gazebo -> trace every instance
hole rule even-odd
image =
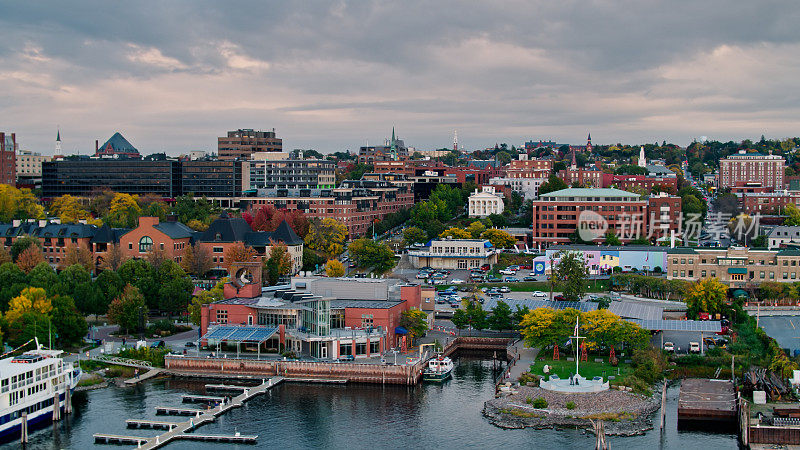
[[[260,359],[260,350],[261,344],[272,338],[278,330],[278,327],[254,326],[238,326],[218,325],[210,328],[205,335],[202,336],[201,340],[205,340],[209,345],[216,345],[218,353],[222,342],[230,343],[235,342],[237,349],[237,357],[239,356],[241,343],[250,344],[256,344],[258,349],[257,354]]]

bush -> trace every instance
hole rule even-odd
[[[533,400],[530,396],[526,398],[526,403],[528,404],[532,404],[533,402]]]
[[[565,405],[568,410],[572,410],[576,408],[576,406],[574,402],[570,401],[565,404],[567,405]]]
[[[633,351],[632,359],[634,370],[634,375],[645,383],[650,384],[662,378],[664,372],[667,366],[667,360],[662,350],[653,348],[637,349]]]
[[[539,386],[539,377],[531,372],[525,372],[520,375],[519,380],[518,380],[521,386]]]
[[[154,348],[144,347],[139,349],[131,348],[122,349],[118,354],[119,357],[151,362],[155,367],[164,367],[164,357],[170,351],[165,348]]]
[[[534,400],[532,404],[534,408],[541,409],[547,408],[548,407],[548,403],[546,399],[542,397],[539,397]]]

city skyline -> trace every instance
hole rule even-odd
[[[61,127],[64,153],[91,153],[96,138],[102,142],[118,130],[145,154],[164,151],[171,156],[193,150],[214,151],[217,136],[236,128],[275,129],[287,149],[312,148],[326,153],[384,142],[393,125],[407,145],[422,149],[451,148],[454,129],[464,149],[481,149],[502,141],[515,146],[529,139],[547,139],[581,145],[590,131],[596,143],[672,142],[684,146],[700,136],[723,140],[793,137],[799,113],[795,96],[800,65],[793,58],[800,46],[800,33],[793,24],[798,12],[789,1],[763,6],[746,2],[675,6],[665,2],[631,7],[586,3],[478,5],[451,3],[358,4],[243,3],[234,8],[214,4],[137,2],[105,10],[87,2],[5,4],[0,31],[0,79],[5,87],[0,106],[8,130],[16,131],[21,148],[51,154],[57,127]]]

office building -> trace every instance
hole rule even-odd
[[[148,161],[137,159],[110,159],[76,158],[57,161],[46,161],[42,163],[42,183],[43,197],[52,198],[67,194],[75,196],[87,196],[96,191],[106,188],[116,192],[140,195],[151,194],[169,198],[181,195],[181,162],[172,160]]]
[[[6,184],[14,186],[16,182],[16,154],[17,146],[15,133],[10,133],[0,132],[0,183]]]
[[[220,159],[227,160],[237,159],[246,160],[250,159],[252,154],[258,152],[282,152],[282,139],[277,138],[274,128],[272,131],[256,131],[252,129],[239,129],[232,131],[228,131],[226,137],[218,137],[218,156]]]
[[[249,169],[249,189],[330,189],[335,188],[335,173],[336,165],[333,161],[314,159],[291,159],[289,160],[252,160],[247,162]]]
[[[249,172],[247,162],[238,160],[199,160],[195,161],[180,161],[182,194],[191,194],[196,197],[223,198],[237,197],[241,196],[243,191],[249,188]]]
[[[676,248],[668,250],[668,278],[689,281],[696,281],[707,278],[715,278],[732,288],[747,288],[754,287],[765,281],[790,283],[800,280],[800,249],[762,250],[733,246],[726,248]]]

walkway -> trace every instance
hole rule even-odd
[[[524,346],[524,343],[521,339],[515,346],[519,358],[511,368],[509,375],[509,381],[517,381],[522,373],[530,371],[530,365],[534,363],[539,352],[539,348],[528,348]]]
[[[134,385],[140,382],[147,380],[156,376],[161,373],[162,369],[154,368],[143,374],[137,377],[136,376],[132,378],[126,380],[123,382],[127,385]]]

